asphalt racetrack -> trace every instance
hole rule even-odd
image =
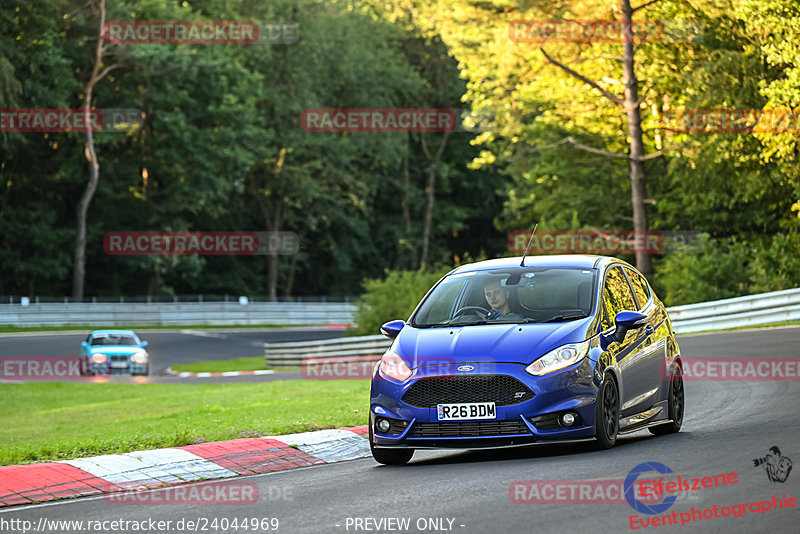
[[[263,356],[265,343],[272,343],[336,338],[343,336],[343,331],[320,327],[290,327],[258,330],[254,329],[203,329],[136,331],[140,338],[149,342],[147,349],[151,358],[150,377],[132,377],[125,375],[115,375],[102,378],[112,382],[159,383],[186,383],[191,380],[203,383],[269,381],[301,378],[300,372],[283,372],[270,375],[227,377],[183,378],[167,375],[165,370],[175,364]],[[80,346],[87,333],[68,333],[58,332],[46,333],[0,334],[0,356],[22,356],[31,357],[54,356],[80,356]]]
[[[315,533],[380,532],[533,533],[585,533],[651,532],[800,533],[800,513],[797,507],[765,510],[766,506],[749,506],[743,516],[741,507],[729,507],[763,501],[773,504],[773,497],[800,498],[800,467],[796,467],[783,482],[770,480],[764,467],[754,464],[776,445],[784,457],[800,463],[800,381],[686,381],[686,417],[680,434],[657,437],[643,431],[621,437],[614,449],[596,452],[587,444],[554,445],[483,451],[418,451],[410,465],[399,467],[380,466],[370,458],[241,478],[257,484],[260,498],[255,505],[115,505],[98,496],[0,511],[0,520],[25,519],[36,525],[40,518],[63,520],[172,520],[170,532],[189,532],[185,521],[200,521],[195,530],[210,532],[246,532],[241,529],[221,529],[224,518],[228,525],[236,518],[278,519],[278,528],[257,532]],[[645,462],[662,463],[686,480],[736,472],[735,482],[682,495],[670,508],[657,516],[639,512],[626,502],[607,503],[587,502],[514,503],[509,490],[515,481],[573,481],[612,480],[622,484],[631,470]],[[756,356],[793,357],[798,355],[800,326],[679,337],[683,357]],[[644,528],[642,520],[667,515],[677,512],[677,525]],[[714,506],[719,514],[728,509],[730,517],[714,517]],[[148,335],[155,349],[163,340]],[[681,526],[681,513],[693,518]],[[707,508],[711,517],[699,519]]]

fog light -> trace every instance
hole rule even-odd
[[[377,426],[379,431],[383,432],[387,432],[390,428],[390,424],[389,420],[382,418],[381,418],[377,420]]]
[[[564,426],[571,426],[575,422],[575,418],[574,414],[570,413],[566,413],[561,416],[561,421]]]

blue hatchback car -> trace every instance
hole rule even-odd
[[[407,323],[398,320],[383,324],[382,333],[395,340],[376,366],[371,383],[369,432],[373,457],[382,464],[406,464],[418,448],[481,448],[567,441],[594,440],[599,448],[612,448],[619,435],[647,428],[654,434],[677,433],[683,422],[684,400],[680,353],[667,311],[642,274],[625,261],[603,256],[564,255],[498,259],[460,266],[443,277],[421,301]]]

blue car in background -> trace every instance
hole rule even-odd
[[[84,359],[84,369],[86,374],[93,375],[122,374],[140,375],[145,376],[149,374],[149,354],[145,349],[148,341],[141,341],[133,331],[127,330],[97,330],[91,332],[82,343],[82,355]]]
[[[404,464],[411,459],[416,448],[480,448],[566,441],[593,440],[599,448],[612,448],[619,435],[647,428],[654,434],[678,433],[684,417],[684,395],[680,351],[666,310],[642,274],[626,262],[606,256],[564,255],[498,259],[460,266],[441,279],[422,300],[407,323],[398,320],[384,324],[380,331],[394,341],[374,369],[371,386],[369,436],[373,457],[382,464]]]

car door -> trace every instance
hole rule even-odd
[[[647,347],[645,343],[649,335],[646,327],[627,331],[625,338],[620,343],[609,346],[609,350],[615,358],[621,375],[620,394],[620,413],[623,417],[643,411],[651,406],[658,394],[660,383],[650,377]],[[639,307],[622,265],[617,265],[608,268],[603,287],[603,299],[605,312],[603,328],[613,326],[614,317],[621,311],[637,311]]]
[[[653,402],[666,399],[668,382],[664,380],[664,365],[666,361],[667,329],[664,323],[666,318],[662,309],[658,306],[651,290],[646,280],[639,272],[632,268],[626,266],[625,271],[639,306],[638,311],[648,316],[645,332],[646,337],[642,345],[640,359],[647,372],[647,379],[653,383],[649,389],[660,387],[660,393],[654,398]]]

